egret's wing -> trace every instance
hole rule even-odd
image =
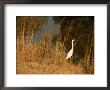
[[[67,55],[66,59],[67,59],[72,56],[73,51],[72,53],[72,51],[74,50],[70,50]]]

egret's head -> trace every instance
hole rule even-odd
[[[76,41],[74,39],[71,41]]]

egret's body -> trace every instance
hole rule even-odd
[[[70,58],[73,54],[73,46],[74,38],[72,41],[72,47],[70,51],[68,53],[66,59]]]

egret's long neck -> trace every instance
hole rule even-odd
[[[73,48],[73,40],[72,42],[72,50]]]

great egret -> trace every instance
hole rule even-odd
[[[73,46],[74,38],[72,41],[72,47],[70,51],[68,53],[66,59],[70,58],[73,54]]]

